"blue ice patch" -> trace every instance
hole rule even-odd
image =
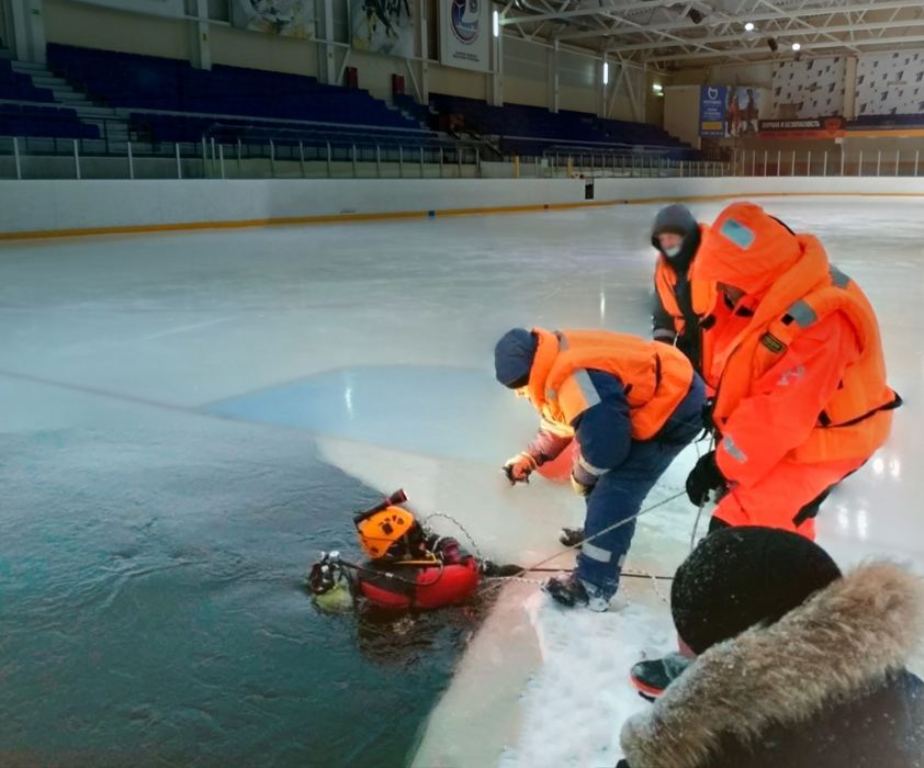
[[[725,237],[743,249],[747,249],[754,243],[756,236],[754,232],[744,225],[732,219],[725,220],[719,232]]]
[[[205,407],[210,412],[227,418],[303,429],[318,434],[444,458],[495,462],[498,452],[509,448],[502,440],[506,434],[526,435],[534,428],[535,416],[531,408],[517,407],[510,391],[497,385],[493,375],[486,370],[433,366],[360,366],[323,372],[214,403]]]

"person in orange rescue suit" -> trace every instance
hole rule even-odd
[[[618,587],[621,570],[634,533],[636,516],[644,499],[671,461],[701,431],[704,385],[685,356],[675,348],[630,335],[600,331],[568,330],[555,332],[517,328],[506,333],[494,348],[497,381],[528,399],[542,417],[538,436],[503,467],[511,483],[524,482],[538,466],[557,457],[575,438],[577,443],[571,478],[573,490],[586,498],[585,538],[575,572],[567,579],[549,579],[544,588],[556,601],[567,606],[584,606],[597,611],[606,610]],[[610,530],[605,530],[622,521],[626,523]]]
[[[657,214],[652,229],[651,241],[659,255],[654,275],[655,297],[652,318],[654,340],[675,345],[688,357],[696,370],[700,372],[701,358],[700,320],[713,305],[715,297],[714,284],[702,281],[692,281],[690,275],[706,226],[697,223],[691,212],[683,205],[676,204],[665,207]]]
[[[694,279],[716,282],[720,293],[711,313],[703,319],[703,372],[716,393],[709,414],[717,439],[716,449],[701,457],[687,479],[687,492],[693,504],[702,505],[713,489],[719,493],[711,527],[754,525],[790,530],[814,539],[814,517],[833,486],[864,464],[889,436],[893,413],[902,400],[886,383],[886,373],[877,319],[868,299],[854,281],[830,263],[821,242],[810,234],[796,234],[757,205],[737,202],[724,209],[704,237],[694,270]]]

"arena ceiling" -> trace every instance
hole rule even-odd
[[[859,54],[864,52],[924,47],[924,0],[653,0],[508,0],[500,19],[506,36],[551,40],[604,52],[616,59],[626,59],[664,69],[783,58]]]

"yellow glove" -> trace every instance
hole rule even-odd
[[[585,497],[589,495],[593,491],[594,487],[593,485],[585,485],[576,478],[574,474],[571,474],[570,479],[572,490],[578,495]]]

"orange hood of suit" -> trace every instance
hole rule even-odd
[[[782,275],[792,268],[801,257],[802,251],[797,237],[782,224],[768,215],[760,206],[750,203],[735,203],[725,208],[710,228],[705,229],[702,242],[693,266],[693,278],[701,281],[726,283],[739,288],[749,295],[760,295]]]
[[[752,385],[782,359],[789,345],[802,331],[835,312],[842,314],[856,335],[860,358],[847,367],[840,385],[820,414],[806,413],[807,419],[818,421],[805,443],[791,453],[796,461],[817,462],[867,458],[887,439],[891,423],[891,409],[901,401],[886,384],[886,372],[877,319],[872,308],[859,286],[830,264],[821,243],[813,235],[795,235],[753,203],[736,203],[725,208],[708,232],[694,266],[700,279],[730,284],[759,299],[753,315],[740,333],[719,347],[709,329],[704,334],[704,369],[717,389],[713,418],[720,431],[742,401],[752,395]]]

